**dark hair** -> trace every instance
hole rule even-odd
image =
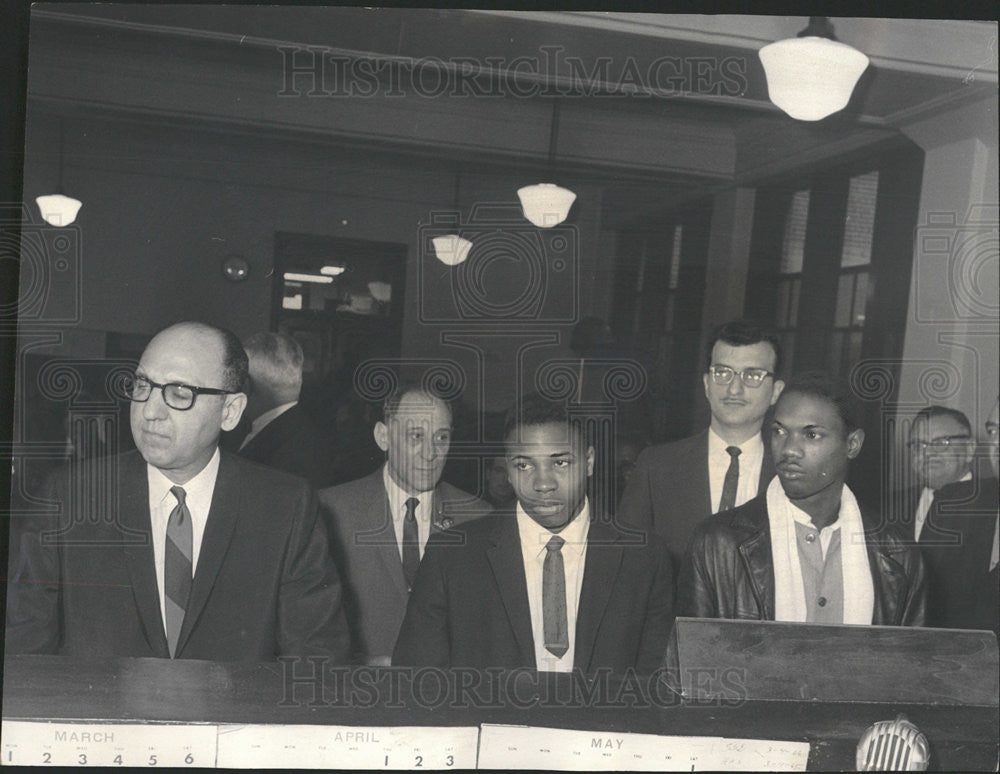
[[[948,417],[954,420],[958,423],[972,436],[972,428],[969,420],[965,414],[959,410],[938,405],[932,405],[923,409],[916,414],[911,425],[911,433],[913,428],[919,420],[929,420],[936,417]]]
[[[450,402],[439,395],[432,388],[421,381],[413,380],[405,380],[400,382],[384,400],[382,404],[381,421],[386,424],[398,412],[400,404],[405,396],[412,393],[419,394],[440,402],[446,407],[450,417],[454,416],[453,409]]]
[[[776,375],[780,375],[782,362],[782,352],[779,338],[777,332],[772,329],[764,327],[749,319],[741,319],[724,323],[715,329],[708,343],[706,355],[706,369],[712,365],[712,354],[715,344],[721,341],[732,346],[747,346],[763,342],[770,344],[775,354],[775,365],[773,370]]]
[[[514,405],[506,412],[502,438],[505,444],[518,428],[548,424],[557,424],[566,426],[586,444],[586,439],[579,419],[570,415],[564,402],[555,401],[537,392],[532,392],[515,401]]]
[[[774,408],[787,396],[794,393],[816,397],[826,400],[835,407],[844,424],[846,433],[852,432],[860,427],[857,420],[858,410],[856,400],[847,381],[841,377],[818,371],[810,371],[793,375],[786,384]]]
[[[223,347],[222,365],[223,369],[222,380],[222,389],[245,393],[249,367],[248,357],[238,337],[227,329],[212,325],[199,321],[187,321],[172,325],[160,332],[181,328],[187,328],[198,334],[205,334],[217,336]]]
[[[223,374],[224,388],[238,392],[245,391],[248,373],[248,357],[239,339],[233,332],[223,328],[215,328],[223,343]]]

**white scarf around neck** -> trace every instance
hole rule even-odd
[[[771,549],[775,583],[775,621],[806,622],[807,610],[792,509],[799,510],[785,494],[778,476],[767,486],[766,501],[771,539]],[[860,511],[855,497],[849,488],[844,485],[840,501],[839,521],[841,534],[841,560],[844,600],[844,624],[871,625],[874,607],[874,591]]]

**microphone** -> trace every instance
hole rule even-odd
[[[925,735],[902,715],[898,715],[895,720],[875,722],[863,735],[858,743],[856,761],[858,771],[923,771],[928,768],[929,758],[929,745]]]

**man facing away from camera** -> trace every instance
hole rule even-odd
[[[322,656],[334,663],[346,663],[350,641],[341,606],[341,589],[314,493],[301,479],[251,463],[217,449],[220,433],[237,425],[246,403],[247,356],[234,334],[199,322],[183,322],[163,330],[150,341],[128,386],[131,427],[137,450],[112,459],[107,468],[70,467],[52,477],[46,499],[58,505],[56,510],[30,514],[11,528],[21,547],[8,589],[7,653],[57,653],[84,659],[120,656],[267,662],[283,656]]]
[[[318,430],[316,421],[309,416],[299,401],[303,380],[304,354],[298,342],[286,333],[260,332],[245,339],[243,344],[249,360],[250,389],[245,412],[251,423],[249,431],[236,448],[241,457],[303,477],[316,489],[332,484],[333,464],[328,442]]]
[[[773,477],[773,468],[761,437],[761,426],[768,409],[776,401],[784,385],[778,377],[782,351],[776,334],[745,319],[722,324],[711,337],[703,383],[711,414],[710,426],[693,437],[647,448],[638,456],[617,512],[623,524],[663,536],[676,563],[680,560],[696,525],[711,514],[736,507],[756,497]]]
[[[503,433],[509,478],[518,499],[514,507],[433,537],[418,572],[393,657],[393,664],[406,666],[527,668],[558,672],[599,670],[654,672],[662,663],[672,618],[672,575],[668,553],[660,538],[637,544],[618,532],[605,515],[594,513],[586,495],[587,481],[593,472],[594,452],[578,423],[571,421],[564,406],[535,394],[526,396],[508,413]]]
[[[768,436],[778,475],[761,495],[736,509],[712,516],[697,528],[680,576],[679,614],[695,617],[790,621],[841,624],[924,625],[926,588],[922,558],[907,536],[893,532],[876,514],[863,512],[845,481],[849,463],[861,450],[865,432],[855,422],[851,397],[846,384],[825,374],[809,373],[791,379],[776,403]]]

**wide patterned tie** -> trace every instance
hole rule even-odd
[[[411,497],[406,500],[406,513],[404,518],[402,550],[402,560],[404,576],[408,589],[412,588],[420,561],[418,528],[416,520],[415,511],[419,503],[419,499]]]
[[[741,448],[734,446],[730,446],[725,449],[731,458],[730,464],[725,475],[722,493],[719,505],[718,512],[726,511],[733,508],[735,504],[739,478],[739,463],[738,458],[741,453]]]
[[[543,632],[545,649],[558,658],[562,658],[569,646],[567,619],[564,564],[561,549],[565,542],[563,538],[554,535],[546,545],[547,553],[543,563]]]
[[[177,500],[177,504],[169,515],[166,533],[164,565],[164,579],[166,631],[170,655],[174,657],[192,585],[192,556],[193,534],[190,512],[185,502],[186,492],[182,487],[176,486],[170,490]]]

